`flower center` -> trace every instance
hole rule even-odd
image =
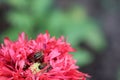
[[[41,64],[37,62],[33,64],[30,66],[30,69],[34,75],[35,74],[38,73],[40,70],[39,66],[41,65]]]
[[[42,52],[37,52],[34,54],[32,54],[28,56],[28,61],[33,64],[29,66],[29,68],[32,72],[34,74],[38,73],[40,71],[46,67],[47,65],[47,63],[44,63],[44,56]],[[26,66],[26,68],[27,68],[27,67]]]

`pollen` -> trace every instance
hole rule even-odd
[[[40,71],[39,67],[41,64],[37,62],[33,64],[30,66],[30,69],[34,75],[35,74],[38,73]]]

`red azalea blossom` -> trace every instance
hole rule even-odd
[[[65,42],[64,37],[57,39],[54,37],[50,38],[50,36],[48,33],[44,34],[39,34],[35,40],[28,40],[24,32],[20,34],[18,40],[14,41],[9,40],[9,38],[5,38],[4,40],[4,44],[1,44],[0,53],[0,80],[86,80],[87,75],[83,73],[78,71],[78,66],[75,65],[76,61],[73,59],[71,54],[69,54],[69,52],[73,52],[74,50],[70,45],[69,43]]]

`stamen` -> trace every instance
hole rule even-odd
[[[42,64],[38,63],[35,63],[31,65],[30,68],[30,69],[32,72],[34,74],[38,73],[40,71],[39,66]]]

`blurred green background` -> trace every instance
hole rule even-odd
[[[102,51],[104,51],[107,47],[107,42],[105,34],[101,26],[100,21],[89,14],[89,8],[86,8],[86,5],[80,4],[79,4],[75,1],[67,1],[62,0],[61,3],[57,0],[1,0],[0,5],[6,5],[7,7],[7,11],[4,12],[4,17],[1,17],[5,19],[4,22],[9,25],[5,26],[0,26],[2,30],[1,29],[0,37],[0,41],[2,44],[4,37],[8,36],[10,39],[15,40],[17,39],[19,33],[24,32],[30,37],[28,38],[34,38],[40,33],[45,33],[46,29],[51,35],[52,36],[56,36],[57,38],[63,35],[67,40],[67,41],[71,43],[73,47],[78,51],[70,54],[73,54],[75,59],[77,59],[77,63],[81,68],[80,70],[87,73],[87,69],[89,65],[94,66],[94,63],[96,59],[96,55],[103,55]],[[101,3],[106,10],[109,10],[109,5],[105,7],[107,0],[105,1],[102,0]],[[88,73],[92,75],[93,76],[95,76],[94,71],[93,72],[94,68],[93,66],[92,72],[88,70]],[[101,80],[96,78],[93,80]],[[3,20],[1,18],[1,24]]]

